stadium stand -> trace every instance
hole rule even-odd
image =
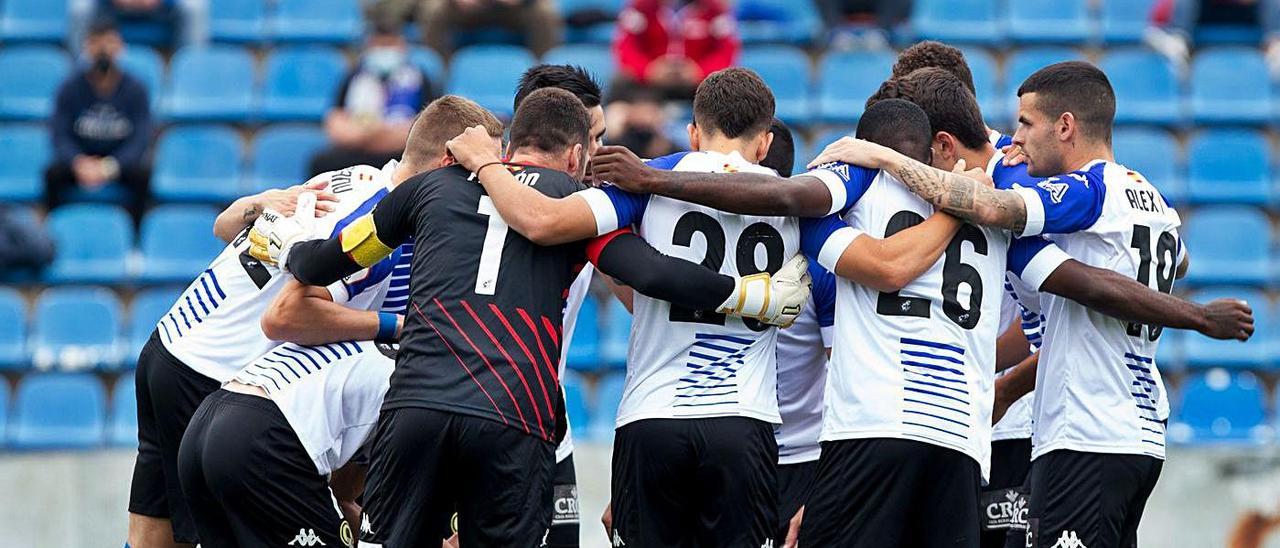
[[[0,42],[8,43],[25,42],[41,42],[58,43],[63,42],[66,36],[68,21],[68,2],[39,0],[8,0],[0,4]]]
[[[364,23],[361,17],[357,0],[276,0],[274,10],[267,22],[268,35],[272,41],[284,43],[325,43],[348,44],[356,41],[363,35]]]
[[[95,376],[83,373],[40,373],[26,376],[18,383],[8,433],[8,446],[17,449],[41,449],[90,448],[99,446],[104,438],[106,395],[102,382]]]
[[[8,124],[0,126],[0,201],[9,202],[30,202],[38,200],[44,193],[43,180],[43,171],[51,156],[48,132],[40,126],[30,125]]]
[[[315,152],[327,145],[327,139],[322,130],[316,126],[287,124],[268,126],[258,131],[252,146],[252,155],[247,173],[246,192],[255,192],[292,185],[307,179],[307,161]]]
[[[612,440],[617,410],[622,398],[625,379],[625,373],[621,371],[614,371],[602,376],[596,386],[596,392],[587,428],[590,438],[603,441]]]
[[[864,110],[866,100],[890,74],[890,70],[895,58],[892,53],[883,51],[830,52],[819,63],[817,90],[817,115],[821,122],[836,124],[842,123],[849,124],[856,123]]]
[[[575,432],[575,436],[582,437],[589,437],[588,429],[583,426],[590,424],[590,407],[583,390],[588,387],[583,377],[572,371],[566,371],[562,381],[564,385],[565,411],[569,419],[569,425],[579,425],[580,430]]]
[[[217,126],[181,126],[169,129],[160,138],[156,148],[152,190],[153,195],[163,201],[229,202],[243,194],[240,183],[240,176],[243,157],[243,146],[239,135],[229,127]]]
[[[985,0],[919,0],[915,3],[911,26],[916,39],[930,39],[953,43],[970,43],[987,44],[996,43],[1005,37],[1005,24],[999,17],[1000,6],[996,3]]]
[[[585,372],[598,371],[602,366],[600,355],[600,348],[599,303],[598,299],[588,297],[583,301],[574,325],[574,330],[565,363],[568,368]]]
[[[1018,43],[1077,43],[1089,41],[1095,33],[1095,22],[1088,17],[1088,0],[1059,0],[1051,2],[1045,2],[1037,0],[1008,0],[1008,37]]]
[[[1272,269],[1270,251],[1273,245],[1269,222],[1262,210],[1246,206],[1216,206],[1200,208],[1185,223],[1181,233],[1188,250],[1193,250],[1193,268],[1187,273],[1186,282],[1193,284],[1246,285],[1263,286],[1271,279]]]
[[[1265,393],[1256,376],[1249,372],[1230,373],[1220,369],[1193,376],[1184,388],[1179,412],[1176,420],[1169,429],[1170,441],[1180,443],[1222,444],[1229,443],[1257,443],[1271,440],[1274,434],[1265,417]]]
[[[446,91],[468,97],[501,117],[509,119],[512,114],[512,91],[516,86],[521,73],[536,62],[532,54],[524,48],[507,45],[484,45],[467,47],[454,54],[450,67]]]
[[[16,370],[25,368],[29,363],[26,347],[27,336],[26,309],[26,304],[22,297],[16,290],[9,288],[0,288],[0,370]]]
[[[70,72],[71,66],[66,54],[53,46],[28,45],[24,46],[10,46],[0,49],[0,66],[5,67],[0,73],[0,119],[21,120],[41,120],[47,118],[52,111],[52,107],[58,87]]]
[[[1147,25],[1152,5],[1155,0],[1108,0],[1101,3],[1100,18],[1100,39],[1107,44],[1126,44],[1139,42]]]
[[[1113,132],[1113,145],[1116,158],[1126,166],[1143,174],[1144,178],[1159,189],[1162,195],[1176,207],[1182,202],[1185,196],[1185,162],[1178,143],[1173,134],[1164,130],[1147,127],[1120,127]]]
[[[47,225],[57,250],[55,261],[45,272],[44,280],[50,283],[124,283],[128,278],[127,260],[134,243],[132,222],[125,211],[117,206],[98,204],[73,204],[58,208],[50,214]]]
[[[75,370],[98,367],[108,369],[116,367],[124,350],[120,335],[122,315],[118,298],[109,289],[98,287],[64,287],[45,289],[35,302],[31,341],[34,367],[44,370],[51,369]]]
[[[140,351],[156,328],[156,324],[170,309],[181,292],[181,286],[149,288],[139,292],[132,301],[128,324],[125,335],[129,350],[126,352],[125,361],[130,365],[134,365]]]
[[[808,125],[812,120],[810,96],[811,77],[809,57],[801,50],[787,46],[758,46],[744,49],[739,60],[740,65],[755,70],[772,90],[776,101],[776,116],[790,125]]]
[[[266,16],[267,0],[219,0],[210,4],[210,33],[212,40],[217,42],[240,43],[260,43],[266,39]]]
[[[1257,131],[1242,129],[1212,129],[1203,131],[1191,137],[1187,145],[1188,175],[1186,198],[1189,204],[1233,204],[1266,205],[1272,198],[1272,158],[1269,144],[1264,135]]]
[[[141,81],[146,87],[154,109],[156,103],[155,99],[159,97],[162,92],[165,75],[165,68],[163,59],[155,49],[141,45],[130,44],[125,50],[120,62],[124,70]]]
[[[742,41],[747,44],[760,43],[788,43],[798,45],[807,45],[818,37],[822,26],[818,12],[812,2],[794,2],[786,0],[739,0],[736,4],[735,13],[738,20],[739,32]]]
[[[253,111],[256,71],[253,58],[248,51],[234,46],[215,45],[204,48],[184,48],[176,53],[171,62],[168,86],[162,104],[162,114],[174,121],[242,121],[248,119]]]
[[[325,47],[290,47],[273,50],[265,60],[263,93],[258,108],[259,119],[266,121],[320,121],[334,100],[334,93],[347,70],[346,60],[338,50]]]
[[[137,279],[143,283],[186,283],[200,273],[225,245],[212,234],[211,228],[218,212],[208,206],[167,204],[151,209],[142,220],[140,232],[140,247],[142,263]]]
[[[127,373],[119,377],[115,382],[111,397],[110,416],[107,426],[106,441],[109,445],[117,447],[136,447],[138,442],[137,425],[137,410],[135,377],[133,373]]]
[[[583,67],[592,73],[601,83],[606,84],[613,80],[616,70],[612,55],[606,50],[597,46],[585,44],[567,44],[556,47],[545,54],[540,61],[553,64],[569,64]],[[433,79],[438,79],[438,73],[434,73],[430,70],[426,70]]]
[[[605,307],[599,345],[599,359],[604,367],[612,369],[624,369],[626,365],[626,359],[629,346],[629,340],[631,328],[631,315],[622,304],[615,299],[609,299]]]
[[[1267,66],[1260,52],[1255,49],[1234,47],[1206,49],[1196,54],[1191,69],[1189,101],[1193,122],[1202,125],[1240,124],[1262,125],[1272,119],[1274,110]]]
[[[1276,366],[1276,351],[1274,327],[1275,309],[1264,294],[1256,290],[1240,288],[1215,288],[1196,293],[1192,299],[1198,302],[1208,302],[1214,299],[1226,297],[1241,298],[1250,304],[1253,309],[1255,320],[1255,334],[1248,344],[1233,344],[1228,341],[1221,341],[1198,336],[1186,336],[1184,343],[1184,356],[1188,369],[1203,369],[1217,367],[1264,370]]]
[[[1185,115],[1179,80],[1175,69],[1169,61],[1152,51],[1134,48],[1108,50],[1102,57],[1098,64],[1106,73],[1114,88],[1117,99],[1115,120],[1117,124],[1140,123],[1167,125],[1178,125],[1184,121]]]

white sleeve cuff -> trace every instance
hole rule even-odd
[[[824,326],[820,327],[821,335],[824,347],[829,348],[833,348],[834,334],[834,326]]]
[[[827,237],[820,250],[817,259],[820,265],[833,273],[843,253],[856,238],[864,234],[862,231],[846,226],[837,230]]]
[[[592,212],[596,222],[597,230],[597,235],[603,235],[619,229],[617,213],[612,201],[606,193],[597,188],[590,188],[574,193],[586,201]]]
[[[1043,205],[1039,193],[1032,188],[1016,187],[1011,190],[1023,198],[1025,203],[1026,217],[1026,224],[1024,230],[1017,236],[1032,236],[1041,234],[1043,230],[1045,221],[1045,214]]]
[[[828,170],[822,169],[816,169],[806,173],[806,175],[813,176],[819,179],[828,189],[831,199],[831,205],[827,215],[834,214],[842,210],[847,200],[847,191],[843,181],[840,176]]]
[[[1050,245],[1044,248],[1031,259],[1023,270],[1019,278],[1024,281],[1026,285],[1040,291],[1044,282],[1060,265],[1072,257],[1056,245]]]
[[[343,280],[339,280],[326,287],[334,302],[340,304],[345,304],[350,300],[350,296],[347,291],[346,286]]]

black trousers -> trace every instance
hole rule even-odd
[[[141,216],[149,199],[151,169],[150,165],[121,165],[117,181],[122,186],[126,196],[124,206],[137,221]],[[75,191],[80,187],[70,163],[56,162],[48,166],[45,172],[45,202],[50,211],[73,200]]]
[[[379,169],[389,161],[401,157],[403,151],[396,151],[388,153],[375,153],[338,147],[334,146],[320,151],[311,158],[309,166],[310,177],[326,172],[340,170],[355,165],[369,165]]]
[[[1137,548],[1137,532],[1146,503],[1158,480],[1163,464],[1162,460],[1146,455],[1090,453],[1056,449],[1039,457],[1032,464],[1030,482],[1031,489],[1026,546],[1030,548],[1050,548],[1056,546],[1071,546]]]

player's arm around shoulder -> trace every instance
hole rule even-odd
[[[242,197],[236,200],[216,217],[213,228],[214,235],[225,242],[231,242],[244,230],[252,225],[265,210],[272,209],[286,215],[292,215],[296,208],[298,195],[305,191],[316,195],[316,205],[315,214],[320,217],[335,211],[338,198],[334,193],[327,190],[330,174],[326,173],[317,176],[303,184],[281,189],[270,189],[257,194]]]
[[[307,345],[317,345],[350,340],[367,340],[397,338],[403,325],[403,317],[398,315],[354,309],[335,301],[333,293],[340,290],[335,283],[330,288],[305,285],[295,280],[289,280],[265,312],[261,320],[262,332],[271,340]]]

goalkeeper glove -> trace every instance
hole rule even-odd
[[[735,287],[727,300],[718,308],[716,312],[760,320],[765,323],[782,327],[789,327],[800,313],[810,294],[811,278],[807,271],[808,261],[801,255],[796,255],[774,274],[764,273],[742,276],[736,280]]]
[[[287,262],[288,253],[294,244],[307,240],[314,239],[315,210],[316,198],[312,192],[302,192],[298,195],[295,215],[288,217],[273,209],[265,209],[251,228],[248,239],[250,243],[248,253],[259,261],[284,269]]]

